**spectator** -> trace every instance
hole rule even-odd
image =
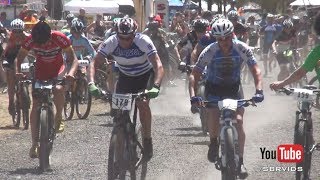
[[[87,17],[85,16],[86,14],[85,10],[86,9],[82,8],[79,10],[79,14],[78,19],[83,23],[86,28],[88,24]]]
[[[23,4],[23,9],[22,10],[19,14],[19,17],[21,20],[25,20],[24,19],[27,15],[29,10],[28,7],[29,6],[25,4],[24,6]]]
[[[96,16],[96,20],[87,27],[86,32],[89,34],[94,35],[100,37],[104,37],[106,29],[106,26],[103,21],[103,16],[101,14],[97,14]],[[92,31],[93,28],[93,33]]]
[[[170,27],[170,31],[172,32],[176,32],[181,38],[185,36],[189,31],[188,25],[185,21],[184,19],[184,15],[182,13],[178,12],[177,12],[174,17],[172,21],[172,23]]]
[[[237,6],[236,8],[237,2],[236,0],[231,0],[230,5],[230,7],[227,12],[228,13],[233,10],[237,11]]]
[[[28,14],[27,15],[23,20],[25,23],[25,27],[26,31],[29,30],[31,30],[38,21],[33,15],[34,15],[34,11],[32,10],[28,10]]]
[[[1,12],[0,17],[0,21],[3,26],[4,27],[8,29],[10,26],[11,21],[7,19],[7,15],[6,12]]]
[[[48,14],[48,10],[45,8],[43,8],[40,13],[40,17],[39,20],[43,21],[47,21],[51,19]]]

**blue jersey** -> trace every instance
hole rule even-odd
[[[152,65],[148,59],[152,55],[157,52],[156,48],[151,40],[148,36],[143,34],[137,33],[134,38],[131,47],[126,49],[122,48],[119,44],[119,41],[117,35],[112,35],[104,42],[100,46],[98,52],[105,57],[112,55],[117,63],[119,70],[123,73],[128,76],[139,76],[144,74],[152,69]]]
[[[78,59],[81,60],[82,58],[83,57],[89,55],[92,57],[94,57],[96,53],[96,52],[93,47],[89,41],[85,36],[81,35],[79,39],[76,39],[73,35],[69,35],[68,37],[70,40],[73,48]]]
[[[217,42],[210,45],[205,48],[200,55],[195,67],[197,70],[198,68],[201,73],[205,68],[207,65],[207,82],[216,85],[228,85],[239,84],[241,79],[241,68],[244,61],[250,67],[254,66],[257,63],[252,51],[248,46],[248,45],[238,40],[232,39],[233,44],[232,49],[230,55],[226,57],[222,53]]]

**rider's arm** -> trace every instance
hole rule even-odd
[[[158,87],[161,83],[162,79],[164,75],[164,70],[161,62],[159,57],[157,53],[152,53],[154,54],[151,54],[148,58],[152,65],[153,65],[153,69],[155,73],[154,84],[158,85]]]
[[[202,47],[199,43],[197,43],[193,50],[191,54],[191,64],[195,64],[200,54],[204,48],[203,49],[203,45]]]
[[[190,97],[196,96],[198,87],[198,83],[200,79],[202,72],[197,68],[193,68],[193,69],[189,77],[189,93]]]
[[[75,53],[72,47],[70,46],[66,48],[65,47],[64,51],[66,55],[66,61],[70,63],[71,64],[72,62],[72,65],[68,73],[69,75],[74,76],[75,73],[78,67],[78,61],[76,57]]]
[[[93,29],[95,25],[95,22],[92,23],[87,27],[85,32],[90,34],[93,35],[94,35],[94,32],[91,31],[92,27]]]
[[[95,69],[97,69],[94,67],[99,67],[101,65],[105,62],[105,57],[106,56],[102,55],[99,51],[94,57],[92,61],[89,66],[88,72],[89,76],[88,79],[89,77],[89,82],[94,82],[95,73]]]

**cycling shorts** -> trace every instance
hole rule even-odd
[[[154,73],[153,69],[152,69],[147,72],[146,73],[139,76],[128,76],[124,74],[120,71],[119,74],[119,76],[116,87],[116,92],[119,93],[138,93],[145,90],[145,89],[149,89],[152,87],[154,79]]]

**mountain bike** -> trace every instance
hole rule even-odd
[[[112,108],[115,109],[115,114],[113,120],[113,128],[111,137],[110,141],[108,163],[108,180],[120,179],[121,180],[128,179],[135,180],[137,174],[137,170],[141,165],[141,179],[145,179],[147,168],[147,163],[144,159],[144,150],[142,144],[138,140],[138,136],[141,136],[140,140],[144,139],[142,138],[141,128],[136,127],[137,123],[137,119],[138,109],[135,101],[141,100],[146,98],[146,93],[128,94],[112,94],[103,92],[105,99],[109,101],[112,99]],[[133,114],[131,119],[130,114]]]
[[[37,107],[38,122],[40,134],[40,149],[39,158],[40,170],[43,171],[50,169],[49,157],[53,147],[53,142],[55,138],[55,133],[54,114],[53,97],[52,99],[53,93],[53,88],[58,84],[63,84],[64,80],[53,80],[43,81],[35,80],[33,89],[35,93],[40,101],[40,105],[41,106]]]
[[[252,106],[256,106],[255,102],[251,99],[243,99],[239,100],[229,99],[225,99],[218,102],[218,106],[220,110],[220,121],[219,119],[220,127],[219,143],[220,149],[220,158],[215,164],[216,169],[221,170],[221,174],[222,180],[233,180],[237,179],[238,175],[239,163],[239,148],[238,135],[237,130],[234,124],[238,123],[237,122],[236,117],[236,112],[238,108]],[[208,101],[204,101],[204,103],[213,103]]]
[[[201,129],[204,135],[207,135],[208,130],[207,119],[207,113],[206,108],[201,106],[202,107],[197,108],[196,112],[199,112],[201,123]],[[206,75],[206,71],[205,69],[201,76],[201,79],[198,83],[198,87],[197,94],[204,99],[205,99],[205,86],[206,78],[205,80]],[[179,70],[181,70],[181,72],[186,72],[188,78],[191,72],[194,65],[185,65],[185,67],[179,67]],[[186,79],[185,88],[186,94],[188,91],[189,85],[189,81],[187,80]],[[197,107],[191,107],[193,109]],[[194,112],[194,110],[191,111]]]
[[[86,59],[82,59],[84,60],[78,60],[79,65],[75,76],[75,80],[71,86],[71,91],[66,91],[65,101],[64,112],[66,119],[71,120],[73,116],[75,108],[77,115],[79,119],[86,119],[88,116],[90,112],[92,100],[92,97],[88,90],[88,83],[86,75],[86,68],[90,65],[90,61]]]
[[[14,106],[14,112],[11,113],[13,124],[13,126],[18,128],[20,125],[21,119],[22,119],[25,131],[29,126],[29,111],[31,102],[29,94],[29,84],[31,84],[32,72],[32,67],[34,66],[29,63],[22,63],[21,66],[21,72],[25,74],[27,76],[24,78],[19,80],[15,78],[14,97],[14,103],[13,108]],[[7,71],[13,71],[13,67],[5,60],[3,62],[3,66],[6,70]]]
[[[312,115],[311,111],[312,105],[311,105],[316,98],[317,94],[320,94],[320,90],[315,86],[307,85],[302,88],[283,88],[278,91],[283,92],[288,95],[294,95],[297,100],[297,105],[298,109],[296,112],[296,116],[294,132],[294,144],[299,144],[303,147],[304,151],[304,158],[302,162],[296,164],[296,168],[302,167],[302,171],[296,171],[295,176],[296,180],[310,180],[311,167],[312,153],[316,150],[320,150],[320,143],[315,144],[313,136],[313,126]]]

